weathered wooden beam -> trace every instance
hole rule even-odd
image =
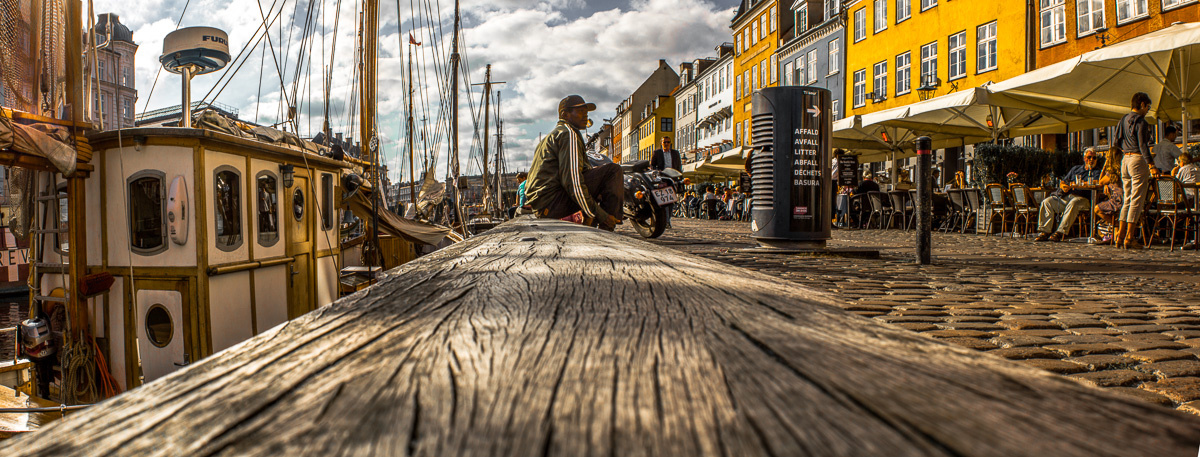
[[[1030,455],[1077,456],[1192,455],[1200,442],[1200,420],[1176,411],[1077,384],[1062,377],[941,342],[845,312],[831,305],[834,297],[762,275],[621,236],[560,222],[526,220],[507,224],[391,271],[375,286],[285,324],[173,374],[3,445],[0,454],[65,455],[696,455],[999,456]]]

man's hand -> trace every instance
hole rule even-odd
[[[616,217],[609,214],[603,224],[609,227],[615,227],[623,222]]]
[[[1059,184],[1060,189],[1064,192],[1068,192],[1071,190],[1071,186],[1064,181],[1065,182],[1060,182],[1060,186]]]

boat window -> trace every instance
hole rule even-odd
[[[333,198],[332,197],[334,190],[332,174],[325,173],[321,175],[322,197],[321,205],[322,221],[322,226],[323,230],[331,230],[333,226],[334,216]]]
[[[268,171],[261,171],[256,178],[258,240],[259,244],[267,247],[272,246],[279,240],[278,207],[278,181],[275,175]]]
[[[173,323],[170,314],[162,304],[154,304],[147,312],[145,319],[145,328],[147,337],[154,346],[161,348],[166,347],[171,341],[173,337]]]
[[[233,167],[223,166],[215,169],[214,180],[215,234],[216,246],[223,251],[231,251],[237,249],[242,244],[242,235],[240,201],[240,174]]]
[[[298,188],[294,190],[293,199],[293,214],[296,221],[301,221],[304,211],[305,207],[304,195],[302,189]]]
[[[167,243],[165,191],[165,173],[154,170],[145,170],[130,176],[128,184],[130,227],[130,243],[133,252],[144,255],[156,254],[167,249]]]

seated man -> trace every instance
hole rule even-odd
[[[859,227],[859,224],[865,221],[868,215],[869,209],[864,208],[863,202],[867,193],[880,191],[880,187],[878,183],[874,181],[875,176],[873,172],[866,169],[863,173],[863,179],[857,187],[850,194],[851,211],[850,215],[852,218],[851,223],[851,227]]]
[[[1042,201],[1039,214],[1039,230],[1041,234],[1034,240],[1039,242],[1046,241],[1062,241],[1070,227],[1074,224],[1076,218],[1081,211],[1090,207],[1089,192],[1075,187],[1074,183],[1097,181],[1101,178],[1102,173],[1095,150],[1089,147],[1084,154],[1085,165],[1074,166],[1060,182],[1059,189]],[[1057,214],[1062,214],[1062,219],[1058,226],[1057,231],[1051,232]]]
[[[1120,176],[1111,172],[1111,170],[1103,173],[1100,183],[1104,186],[1104,193],[1108,198],[1095,206],[1094,210],[1108,228],[1109,233],[1101,238],[1091,240],[1094,244],[1103,245],[1108,245],[1113,243],[1114,236],[1111,232],[1112,228],[1116,226],[1116,220],[1119,215],[1122,204],[1122,184]],[[1098,228],[1097,232],[1104,233],[1102,228]]]
[[[570,216],[577,212],[582,212],[584,224],[612,231],[621,221],[624,188],[622,180],[623,173],[619,165],[612,163],[592,168],[586,157],[583,139],[579,130],[588,125],[588,112],[596,109],[594,104],[585,102],[581,96],[571,95],[559,101],[559,120],[555,128],[545,136],[535,151],[525,192],[528,204],[539,217],[559,219]]]

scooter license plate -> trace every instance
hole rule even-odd
[[[674,189],[670,188],[662,188],[660,189],[654,189],[652,192],[655,200],[660,206],[675,203],[677,199]]]

